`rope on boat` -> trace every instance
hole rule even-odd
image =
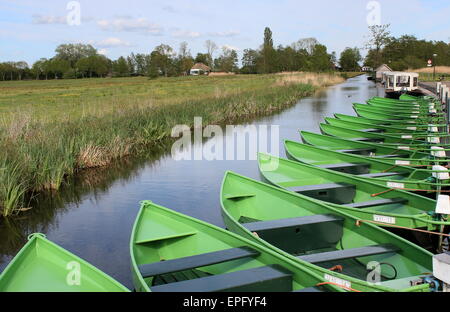
[[[395,228],[403,229],[413,231],[429,234],[442,236],[446,237],[450,237],[450,234],[446,234],[437,232],[430,231],[418,229],[415,229],[401,226],[389,224],[381,222],[368,220],[357,220],[356,222],[356,226],[360,227],[361,225],[361,223],[369,223],[383,226],[387,226]]]
[[[320,283],[315,286],[317,287],[327,285],[333,285],[341,288],[347,290],[355,292],[363,292],[349,287],[347,287],[336,283],[330,282],[322,282],[324,283]]]
[[[371,197],[376,197],[387,193],[396,190],[402,190],[416,192],[421,192],[440,193],[450,193],[450,190],[430,190],[420,189],[402,188],[394,188],[378,193],[372,194]]]

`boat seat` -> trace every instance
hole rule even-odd
[[[389,253],[393,253],[398,251],[399,249],[393,245],[389,244],[381,245],[370,246],[358,248],[349,249],[326,252],[301,256],[297,258],[307,262],[314,264],[325,262],[333,261],[337,261],[349,259],[356,258],[371,256]]]
[[[395,176],[401,175],[405,175],[408,173],[390,172],[380,172],[382,173],[365,174],[359,175],[359,177],[372,178],[381,178]]]
[[[359,129],[358,131],[373,133],[381,133],[385,131],[382,129],[378,129],[372,128],[374,129]]]
[[[362,149],[351,149],[335,150],[338,152],[353,154],[364,155],[370,155],[376,152],[376,149],[364,148],[360,148]]]
[[[327,184],[311,185],[291,187],[287,188],[290,191],[294,192],[317,199],[338,204],[343,204],[352,202],[356,194],[356,186],[352,184],[342,183],[330,183],[332,184]]]
[[[243,247],[239,248],[228,249],[209,253],[208,253],[175,259],[148,264],[140,265],[139,270],[141,274],[144,278],[176,272],[212,265],[229,261],[250,257],[256,257],[261,253],[249,247]]]
[[[350,207],[355,208],[366,208],[384,205],[393,204],[405,204],[409,201],[408,200],[403,198],[396,198],[392,199],[385,199],[375,200],[350,204],[349,204],[344,205]]]
[[[393,154],[389,155],[383,155],[375,156],[375,158],[382,158],[380,159],[389,158],[408,158],[408,155],[396,154]]]
[[[365,142],[382,142],[385,140],[381,138],[351,138],[350,140],[354,141]]]
[[[344,219],[340,217],[332,215],[313,215],[302,217],[255,222],[242,224],[246,229],[252,232],[256,232],[260,238],[268,242],[289,253],[303,253],[308,250],[320,248],[328,248],[336,245],[342,237],[343,233],[343,225]]]
[[[311,287],[305,288],[298,290],[292,292],[304,292],[309,293],[322,292],[326,292],[326,290],[322,287],[318,286],[320,287]]]
[[[369,172],[370,164],[360,163],[339,163],[335,164],[329,164],[317,166],[321,168],[322,168],[336,171],[351,174],[361,174]]]
[[[262,267],[222,274],[209,276],[205,277],[177,282],[151,287],[151,292],[186,292],[187,290],[190,292],[270,292],[292,292],[292,273],[277,265],[271,265]]]

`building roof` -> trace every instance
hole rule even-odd
[[[202,63],[197,63],[190,69],[197,69],[205,71],[211,71],[211,68],[208,66]]]
[[[379,66],[376,70],[377,72],[382,71],[392,71],[392,70],[387,64],[383,64]]]

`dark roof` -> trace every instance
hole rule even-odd
[[[205,71],[211,71],[211,68],[208,66],[202,63],[197,63],[191,68],[194,69],[199,69]]]

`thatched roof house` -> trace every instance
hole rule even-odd
[[[381,64],[375,71],[376,71],[376,78],[377,80],[381,80],[382,78],[383,72],[392,72],[392,70],[388,65],[384,64]]]
[[[202,63],[197,63],[191,68],[190,73],[191,75],[195,75],[208,74],[211,72],[211,68],[208,66]]]

